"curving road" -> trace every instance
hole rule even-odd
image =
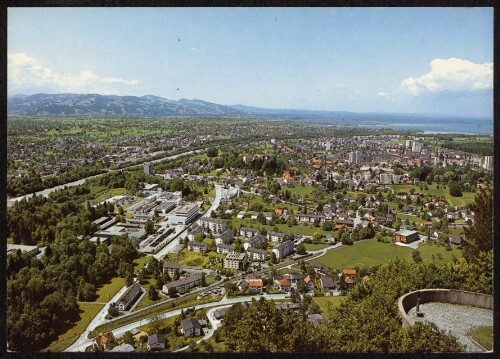
[[[237,303],[247,302],[252,300],[254,298],[258,300],[259,298],[263,297],[267,299],[286,299],[287,294],[263,294],[265,295],[260,295],[231,298],[224,297],[221,301],[217,302],[203,304],[192,307],[196,309],[205,308],[212,308],[216,309]],[[125,333],[148,323],[148,319],[143,319],[113,330],[114,337],[119,337]],[[79,352],[84,351],[88,346],[92,345],[93,339],[86,338],[82,339],[81,338],[71,346],[64,351],[67,352]],[[161,319],[169,318],[181,314],[181,309],[176,309],[178,310],[169,311],[161,315]]]

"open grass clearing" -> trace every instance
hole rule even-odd
[[[373,238],[368,240],[360,241],[351,246],[343,246],[328,252],[324,255],[318,258],[317,261],[333,268],[340,270],[344,268],[364,267],[368,268],[387,263],[392,259],[398,257],[411,260],[413,249],[406,247],[396,245],[392,243],[387,243],[379,242]],[[457,258],[461,256],[461,251],[453,246],[451,251],[446,251],[446,248],[435,244],[431,245],[427,244],[423,244],[418,249],[423,260],[434,261],[437,263],[451,262],[453,254]],[[434,260],[431,256],[434,255]]]
[[[405,220],[408,222],[412,222],[421,223],[425,220],[417,216],[400,213],[397,213],[395,217],[401,220]]]
[[[96,302],[108,302],[125,284],[125,279],[120,277],[115,277],[110,280],[110,282],[103,285],[97,290],[97,294],[98,298],[97,297]]]
[[[306,251],[315,251],[323,249],[329,247],[329,245],[325,244],[304,244]]]
[[[85,330],[92,320],[99,312],[104,306],[103,304],[83,303],[78,303],[79,307],[81,311],[80,316],[80,320],[76,322],[74,326],[61,335],[53,342],[49,346],[46,350],[50,350],[52,352],[61,352],[67,348],[75,342]]]
[[[437,184],[428,185],[428,190],[420,190],[419,185],[412,185],[404,184],[402,185],[394,185],[390,186],[397,192],[402,192],[409,193],[412,188],[417,192],[423,193],[424,195],[428,195],[440,198],[444,198],[452,205],[465,207],[467,205],[474,202],[475,196],[475,192],[463,192],[463,197],[454,197],[449,194],[449,188],[444,189],[442,185],[437,189]]]
[[[347,297],[343,296],[332,296],[326,297],[313,297],[313,299],[320,307],[324,313],[328,313],[329,312],[334,308],[338,307],[345,299]]]
[[[144,266],[146,264],[154,257],[151,256],[141,256],[133,261],[134,270],[134,274],[137,274]]]
[[[482,327],[477,327],[469,331],[468,335],[474,340],[487,350],[493,350],[493,341],[494,337],[493,332],[493,327],[491,326],[480,326]]]

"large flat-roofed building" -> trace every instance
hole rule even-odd
[[[243,270],[245,269],[247,257],[245,253],[229,252],[226,256],[224,260],[224,268],[227,269],[232,269]]]
[[[205,229],[210,229],[212,232],[217,233],[221,233],[225,231],[226,227],[226,222],[222,220],[208,217],[202,217],[199,222],[200,226],[204,228]]]
[[[120,311],[124,311],[128,309],[137,297],[141,295],[142,291],[140,285],[137,283],[133,283],[118,300],[116,303],[116,308]]]
[[[393,240],[396,242],[405,243],[409,243],[415,241],[419,239],[419,235],[417,231],[405,230],[402,230],[395,232],[393,236]]]
[[[7,254],[9,255],[15,253],[17,253],[18,250],[24,253],[24,252],[28,254],[29,256],[33,257],[37,255],[40,251],[39,247],[35,246],[16,244],[7,244]]]
[[[185,275],[180,279],[166,284],[162,287],[162,291],[167,294],[171,294],[173,287],[177,291],[185,290],[201,284],[201,274],[197,273]]]
[[[198,206],[195,202],[190,204],[184,204],[179,207],[175,210],[170,218],[171,224],[187,224],[191,222],[195,219],[198,214]]]

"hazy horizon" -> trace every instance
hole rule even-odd
[[[173,100],[187,98],[227,105],[241,104],[245,106],[275,109],[297,109],[311,111],[337,111],[367,113],[402,113],[491,118],[493,113],[493,8],[8,8],[8,94],[65,93],[87,93],[135,96],[153,95]]]

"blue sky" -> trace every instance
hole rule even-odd
[[[60,93],[64,92],[112,94],[141,96],[151,94],[175,100],[182,98],[196,98],[222,104],[242,104],[261,107],[372,112],[430,113],[481,117],[493,115],[493,8],[204,8],[8,8],[8,94]]]

